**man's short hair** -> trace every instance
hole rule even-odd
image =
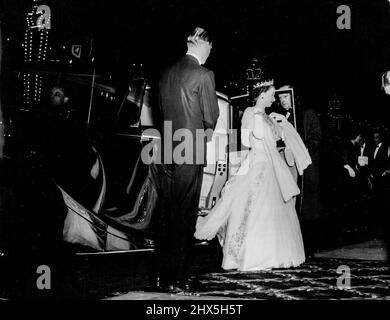
[[[280,90],[286,90],[293,89],[293,86],[286,84],[282,85],[277,89]]]
[[[197,44],[195,43],[199,40],[202,40],[207,42],[212,43],[213,40],[211,35],[208,31],[203,28],[199,27],[197,27],[188,35],[187,40],[187,44]]]

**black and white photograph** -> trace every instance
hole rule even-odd
[[[146,319],[221,316],[241,318],[254,308],[253,301],[367,301],[390,300],[390,0],[253,0],[233,1],[211,0],[185,1],[175,0],[0,0],[0,301],[99,301],[104,300],[141,301],[136,311]]]

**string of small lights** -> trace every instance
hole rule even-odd
[[[50,8],[45,5],[40,5],[38,0],[33,0],[33,5],[31,9],[27,14],[26,19],[26,28],[23,45],[24,51],[24,62],[27,64],[41,63],[46,61],[49,41],[49,37],[51,26],[51,15]],[[28,72],[23,74],[23,104],[28,105],[41,102],[42,97],[43,77],[44,76],[36,74],[35,77],[32,73]]]

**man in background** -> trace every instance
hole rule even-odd
[[[301,118],[302,128],[298,128],[299,131],[311,157],[312,163],[304,172],[301,190],[302,194],[301,203],[301,208],[299,216],[302,225],[303,235],[306,239],[304,238],[306,255],[309,257],[314,255],[315,251],[321,248],[321,225],[323,216],[322,212],[321,201],[320,176],[320,150],[322,138],[322,129],[319,117],[316,110],[305,103],[299,106],[303,110],[298,114],[302,114]]]
[[[374,233],[377,238],[381,238],[385,236],[383,226],[388,214],[384,209],[386,199],[389,195],[385,193],[385,183],[388,179],[389,160],[388,147],[384,139],[384,135],[382,129],[375,128],[373,132],[374,146],[371,161],[369,165],[370,177],[372,185],[372,198],[371,213]]]
[[[277,96],[279,100],[279,103],[271,107],[271,116],[276,113],[283,116],[297,129],[295,118],[295,111],[293,107],[293,88],[288,85],[284,85],[278,89]],[[279,140],[277,144],[279,151],[282,157],[286,162],[293,177],[296,182],[298,181],[298,173],[290,148],[286,147],[283,141]]]
[[[315,109],[308,105],[307,101],[303,103],[296,104],[297,96],[294,97],[294,88],[289,85],[283,85],[278,90],[277,96],[278,96],[280,105],[273,107],[272,111],[282,115],[296,128],[307,148],[313,163],[305,170],[302,178],[298,180],[298,172],[296,166],[293,162],[287,160],[293,158],[288,148],[284,148],[284,156],[291,173],[300,186],[301,194],[297,199],[297,211],[299,215],[304,241],[306,257],[312,257],[320,245],[320,225],[322,216],[321,212],[320,189],[320,146],[322,138],[322,132],[320,120]]]

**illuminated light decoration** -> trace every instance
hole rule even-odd
[[[82,46],[80,45],[72,45],[71,50],[72,55],[75,57],[80,59],[81,58]]]
[[[336,94],[334,94],[328,104],[328,116],[329,120],[330,128],[338,131],[342,129],[344,119],[346,119],[346,116],[342,109],[342,107],[341,103]]]
[[[26,64],[30,64],[34,67],[46,61],[48,46],[49,48],[49,36],[52,25],[51,11],[49,6],[39,4],[40,0],[34,0],[31,10],[26,14],[26,28],[24,38],[24,42],[22,45],[24,49],[24,61]],[[36,75],[26,74],[23,77],[23,104],[38,103],[42,101],[42,91],[44,76],[42,75],[34,74]]]
[[[253,81],[251,80],[257,81],[261,80],[263,77],[263,70],[261,69],[259,60],[255,58],[253,58],[250,65],[246,70],[246,80],[249,81]],[[232,81],[231,84],[233,84]]]

